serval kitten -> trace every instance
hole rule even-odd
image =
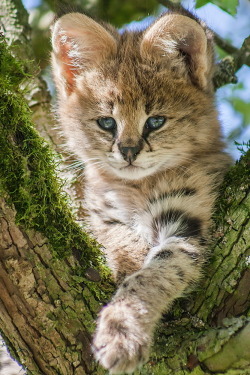
[[[147,361],[155,327],[163,312],[195,282],[200,278],[207,251],[205,245],[217,189],[230,163],[230,157],[223,152],[223,146],[214,100],[213,84],[214,60],[212,35],[205,25],[189,13],[169,13],[164,14],[144,31],[126,32],[120,33],[110,25],[97,22],[83,14],[69,13],[58,19],[53,26],[52,40],[53,48],[52,61],[54,77],[58,93],[58,114],[62,130],[69,148],[85,166],[85,204],[88,211],[89,226],[99,242],[104,245],[107,261],[119,286],[112,300],[100,313],[93,342],[93,348],[96,359],[112,374],[131,373],[141,364]]]

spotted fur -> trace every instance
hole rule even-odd
[[[88,210],[89,229],[104,246],[108,263],[119,285],[118,289],[111,302],[100,312],[93,344],[96,359],[113,374],[130,373],[147,360],[155,326],[162,313],[195,282],[200,278],[203,263],[207,253],[206,244],[214,202],[217,194],[217,189],[230,162],[228,155],[224,153],[214,100],[212,80],[214,65],[212,35],[205,25],[190,14],[166,13],[144,31],[120,33],[110,25],[101,24],[81,14],[71,13],[60,18],[53,27],[52,39],[53,49],[52,62],[55,81],[58,93],[58,114],[62,130],[69,148],[85,165],[85,204]],[[167,120],[159,129],[150,130],[146,125],[148,117],[161,116]],[[98,125],[99,118],[114,118],[117,125],[112,131],[105,130]]]

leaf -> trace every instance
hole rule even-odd
[[[207,0],[197,0],[196,3],[196,8],[199,8],[209,3],[213,4],[217,6],[228,13],[232,15],[235,15],[237,11],[237,7],[239,2],[238,0],[215,0],[211,1]]]
[[[196,3],[196,8],[199,8],[207,4],[208,3],[212,2],[208,0],[197,0]]]
[[[230,101],[236,111],[242,114],[243,118],[242,126],[245,128],[246,127],[250,124],[250,107],[249,102],[243,100],[239,98],[232,98]]]
[[[245,129],[249,126],[250,122],[250,108],[249,101],[246,101],[238,97],[234,96],[232,97],[227,99],[228,101],[232,106],[234,110],[237,113],[241,115],[241,123],[229,133],[228,138],[229,139],[234,140],[240,137],[244,130]]]
[[[234,141],[235,145],[236,145],[238,150],[240,151],[242,155],[246,155],[247,153],[250,149],[250,140],[246,142],[243,141],[242,143],[238,143],[237,141]]]
[[[215,0],[211,3],[213,3],[228,13],[232,15],[235,15],[237,12],[237,8],[239,1],[237,0]]]

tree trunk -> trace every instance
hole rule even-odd
[[[15,224],[15,212],[1,199],[0,209],[1,217],[1,240],[0,273],[1,287],[0,324],[2,332],[15,356],[27,369],[30,374],[74,374],[81,375],[90,373],[92,369],[89,345],[90,341],[90,333],[93,328],[93,312],[100,306],[94,294],[86,284],[83,288],[83,279],[78,280],[74,273],[77,265],[72,256],[62,260],[54,258],[49,247],[47,239],[38,233],[31,230],[25,231]]]
[[[100,306],[108,300],[113,290],[113,285],[98,246],[75,222],[70,203],[63,192],[63,184],[56,174],[57,164],[56,157],[32,127],[31,116],[43,134],[48,134],[53,144],[59,143],[50,127],[51,119],[48,114],[48,97],[40,83],[28,77],[29,64],[13,58],[4,41],[0,44],[0,197],[0,329],[13,356],[25,367],[28,374],[37,375],[66,375],[94,374],[99,375],[107,373],[93,362],[90,349],[91,335],[94,329],[94,321]],[[250,375],[250,312],[250,255],[249,244],[250,240],[249,215],[250,208],[249,187],[249,152],[227,175],[217,204],[210,259],[204,270],[204,279],[192,294],[175,303],[170,313],[163,317],[155,336],[155,343],[150,361],[135,374],[147,375],[187,375],[223,374],[230,375]],[[17,25],[22,24],[23,14],[18,11],[6,32],[7,41],[12,29],[21,31],[10,43],[15,42],[23,33],[23,29]],[[28,100],[34,112],[30,113],[24,96],[29,88]],[[13,5],[20,7],[18,1],[5,0],[5,6]],[[20,56],[20,50],[18,46],[11,52]],[[77,188],[73,195],[80,195],[81,189]],[[9,8],[10,13],[15,9]]]
[[[107,279],[109,274],[103,263],[99,247],[76,223],[67,204],[67,200],[62,190],[62,182],[57,179],[54,169],[56,164],[52,152],[32,127],[30,111],[19,87],[28,79],[21,66],[11,55],[4,41],[0,45],[0,80],[1,84],[0,103],[0,194],[1,198],[0,209],[0,272],[1,284],[0,329],[12,353],[27,369],[29,374],[89,374],[94,369],[89,348],[90,336],[93,329],[95,312],[99,309],[101,300],[107,300],[113,285]]]

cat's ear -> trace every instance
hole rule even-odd
[[[67,95],[73,91],[76,81],[76,77],[84,70],[101,63],[101,61],[110,56],[115,54],[117,46],[116,40],[105,28],[95,21],[83,14],[77,13],[70,13],[63,16],[55,22],[52,28],[52,45],[53,49],[52,56],[52,63],[54,78],[57,86],[59,90]]]
[[[196,20],[184,15],[168,13],[163,16],[145,31],[141,44],[141,52],[142,56],[150,58],[150,57],[162,59],[171,60],[174,67],[180,70],[184,67],[192,81],[202,89],[210,89],[214,58],[213,54],[212,35],[210,31],[202,27]]]

